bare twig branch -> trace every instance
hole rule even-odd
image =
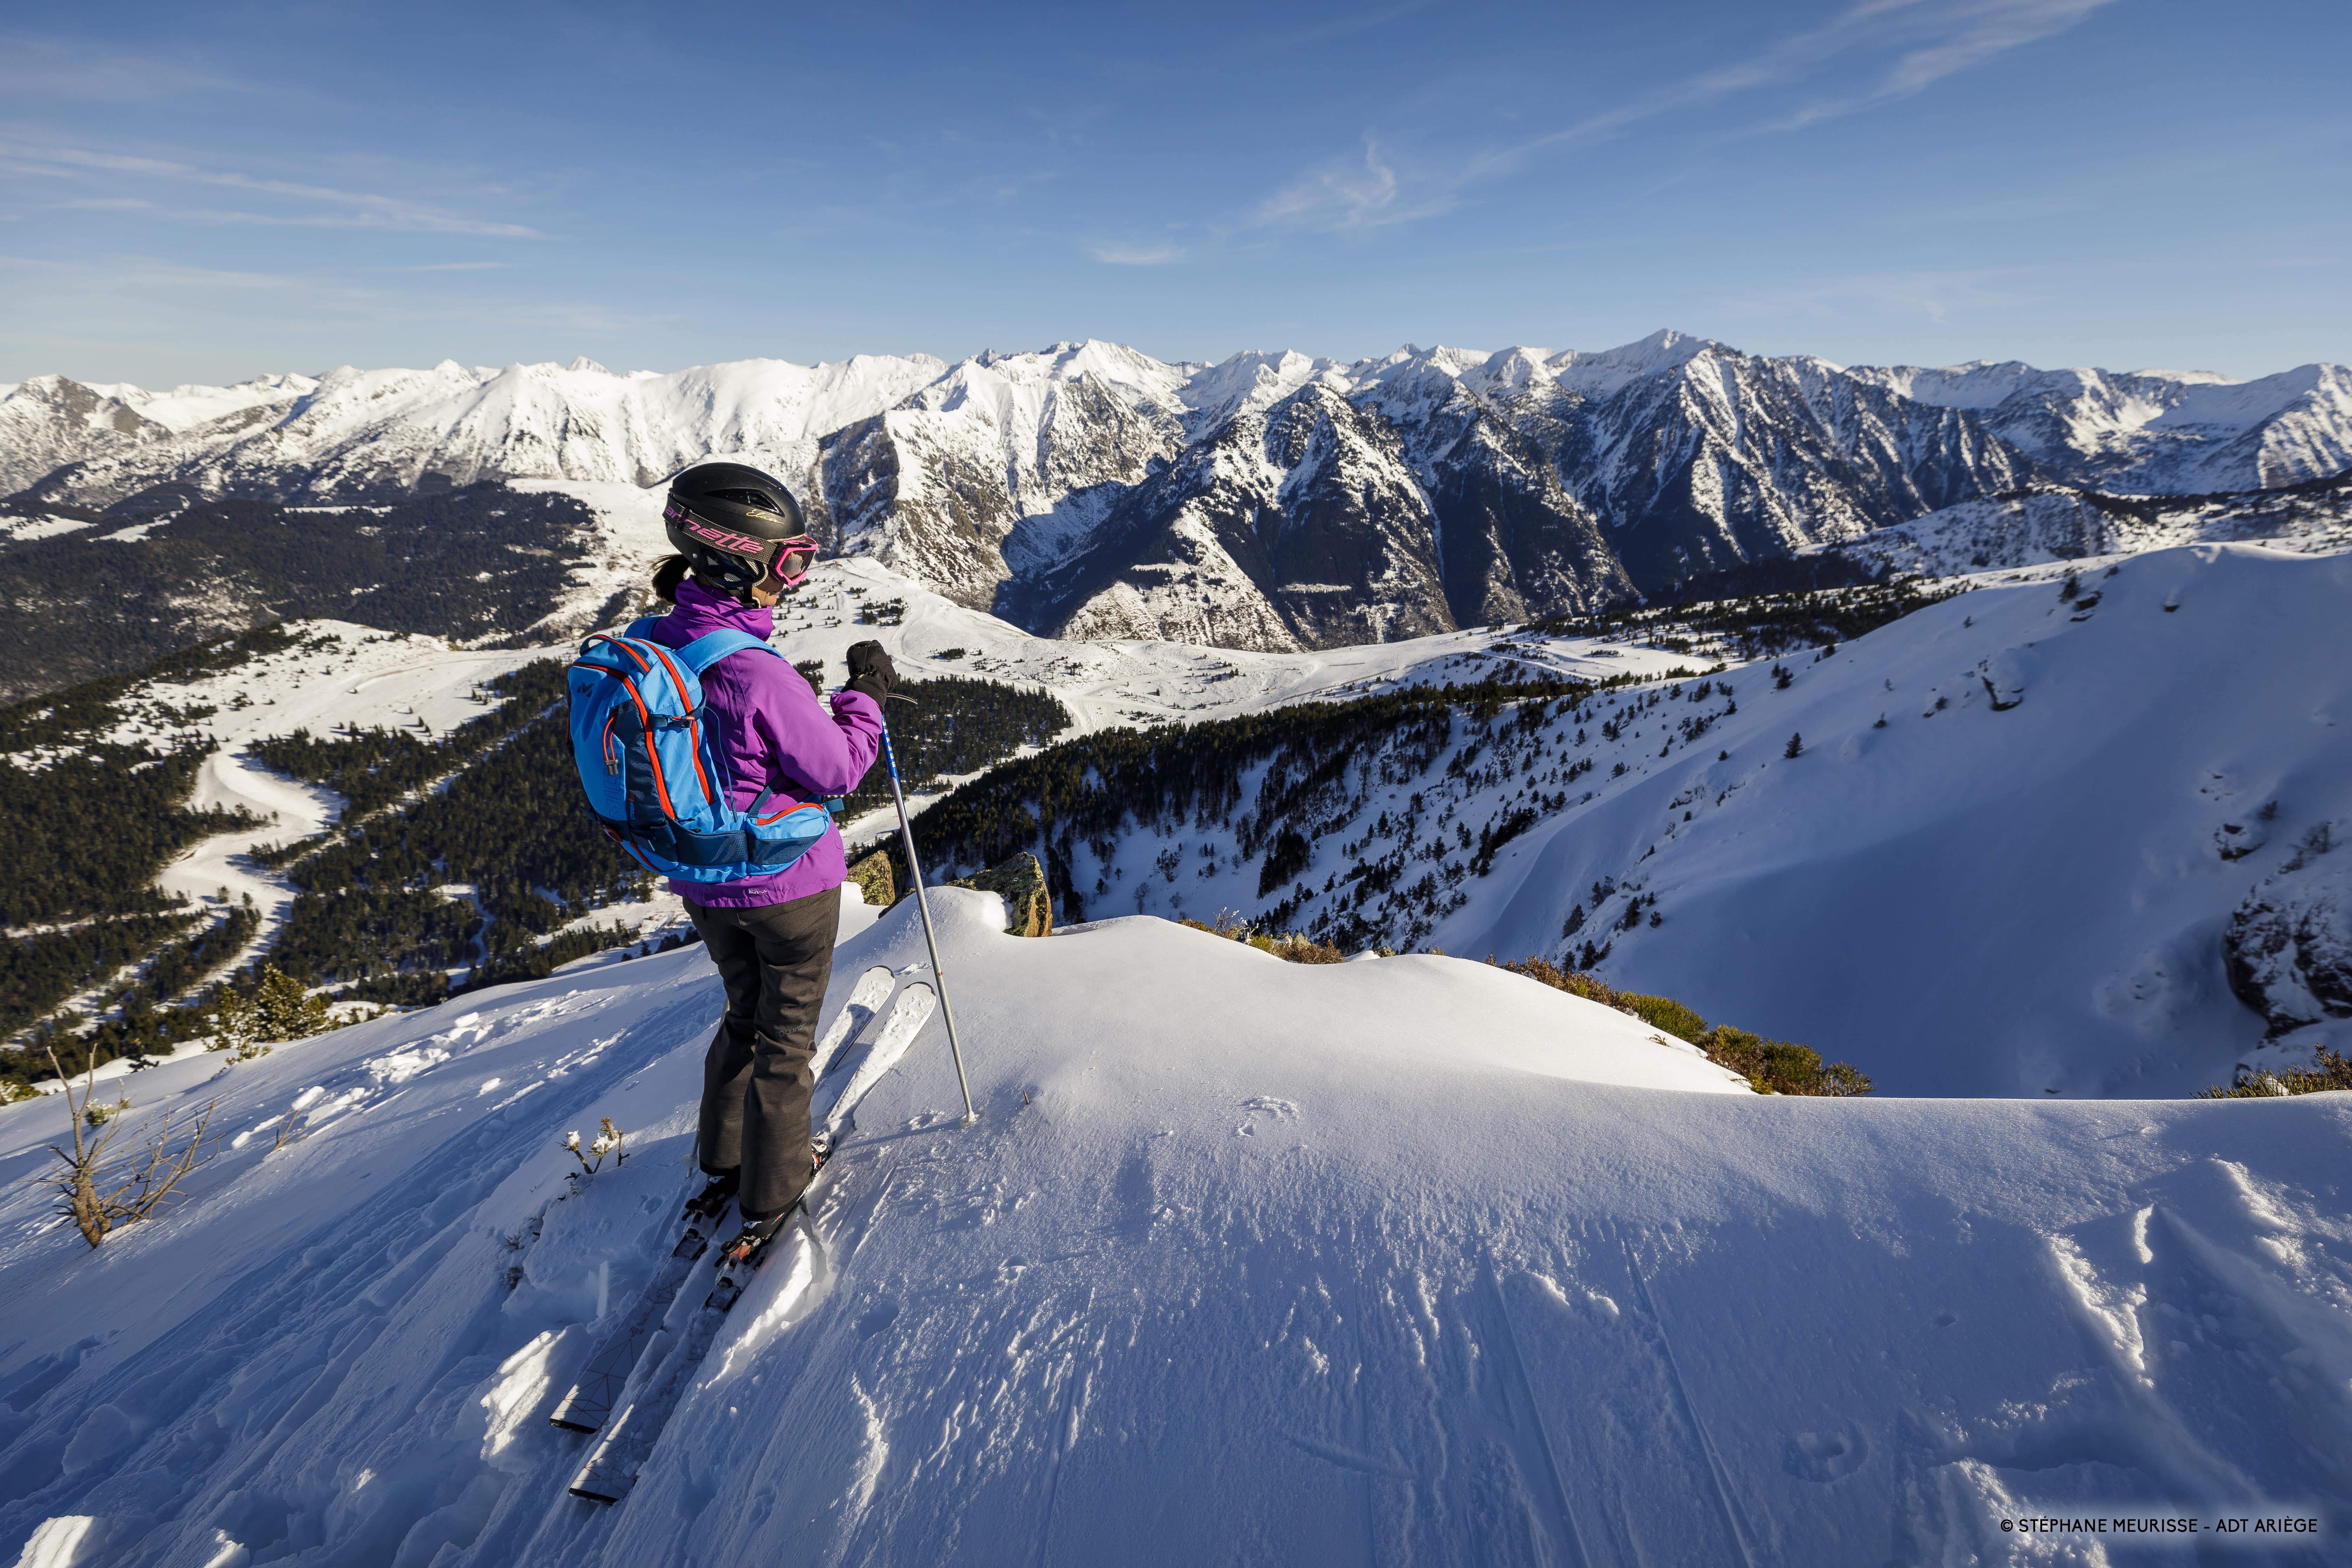
[[[95,1125],[85,1115],[95,1082],[93,1061],[79,1096],[61,1068],[58,1073],[68,1109],[71,1148],[50,1144],[58,1164],[37,1179],[58,1194],[58,1213],[72,1221],[88,1244],[96,1248],[114,1227],[150,1217],[176,1195],[179,1184],[211,1157],[205,1152],[208,1127],[218,1100],[207,1104],[184,1142],[174,1148],[172,1113],[166,1112],[138,1154],[124,1163],[110,1159],[110,1150],[122,1126],[110,1117]],[[52,1068],[59,1067],[51,1049]]]

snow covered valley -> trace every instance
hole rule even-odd
[[[2229,1560],[2225,1518],[2319,1520],[2261,1561],[2340,1561],[2352,1497],[2352,1243],[2341,1181],[2352,1111],[2337,1095],[2229,1102],[1762,1098],[1629,1019],[1479,963],[1421,955],[1308,969],[1154,919],[1119,918],[1031,942],[1001,935],[997,900],[950,889],[938,902],[981,1122],[966,1131],[937,1022],[864,1096],[806,1229],[754,1279],[624,1503],[608,1510],[565,1494],[583,1442],[545,1421],[594,1336],[668,1246],[716,983],[698,949],[574,973],[339,1031],[225,1071],[181,1061],[132,1080],[140,1115],[214,1100],[227,1148],[179,1210],[85,1249],[24,1184],[58,1129],[54,1100],[0,1109],[0,1287],[14,1342],[0,1361],[0,1538],[39,1564],[842,1563],[2161,1563]],[[831,1005],[872,965],[920,973],[921,941],[906,904],[846,910]],[[2090,1516],[2198,1520],[2196,1537],[2014,1532],[2012,1521]],[[571,1189],[560,1135],[611,1116],[630,1155]],[[289,1110],[307,1135],[272,1149]]]

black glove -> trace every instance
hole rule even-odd
[[[846,656],[849,677],[846,689],[866,694],[878,704],[885,702],[898,679],[894,665],[880,643],[870,640],[851,646]]]

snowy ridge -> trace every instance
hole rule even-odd
[[[2101,1097],[2189,1094],[2249,1068],[2305,1064],[2317,1043],[2352,1047],[2352,902],[2332,889],[2352,825],[2352,559],[2232,545],[2165,550],[2086,570],[2064,599],[2062,563],[2005,575],[1834,649],[1789,654],[1784,688],[1770,659],[1669,681],[1662,669],[1697,670],[1712,658],[1514,637],[1485,647],[1447,639],[1317,656],[1335,696],[1489,674],[1650,675],[1650,684],[1480,724],[1460,712],[1442,745],[1406,727],[1363,734],[1348,753],[1272,752],[1237,774],[1234,802],[1183,821],[1061,831],[1027,846],[1058,865],[1081,911],[1210,919],[1229,909],[1341,942],[1549,959],[1857,1064],[1890,1093]],[[1158,701],[1221,700],[1216,664],[1171,668]],[[1279,798],[1280,822],[1305,836],[1298,860],[1268,884],[1272,822],[1240,820]],[[1006,658],[1001,667],[1066,682],[1078,668]],[[1419,647],[1453,655],[1404,671],[1381,661]],[[1276,773],[1333,781],[1294,798]],[[916,647],[946,634],[934,623],[908,626]],[[1302,658],[1255,655],[1267,671]]]
[[[2237,1064],[2303,1063],[2324,1038],[2352,1047],[2352,991],[2322,1011],[2308,994],[2343,986],[2341,920],[2324,888],[2352,819],[2352,562],[2232,545],[2159,551],[2084,577],[2065,600],[2053,574],[1949,599],[1793,669],[1786,690],[1753,667],[1735,674],[1738,713],[1720,715],[1723,701],[1661,705],[1594,755],[1605,775],[1612,752],[1629,764],[1625,779],[1530,833],[1498,862],[1496,889],[1436,927],[1435,941],[1458,952],[1610,950],[1601,968],[1615,984],[1676,994],[1709,1017],[1761,1019],[1833,1057],[1864,1058],[1885,1090],[1943,1094],[2176,1095],[2227,1079]],[[2305,950],[2273,942],[2278,1004],[2231,973],[2252,962],[2259,883],[2300,860],[2270,903],[2313,910]],[[1718,710],[1705,736],[1659,756],[1681,715]],[[1634,900],[1664,920],[1617,929]]]
[[[221,1097],[216,1124],[235,1141],[183,1208],[86,1252],[19,1183],[0,1189],[10,1322],[0,1538],[128,1565],[286,1560],[608,1564],[770,1560],[1189,1563],[1227,1560],[1700,1562],[2021,1561],[2001,1518],[2086,1513],[2319,1514],[2332,1551],[2352,1495],[2320,1434],[2344,1421],[2352,1263],[2332,1193],[2349,1122],[2339,1100],[2070,1104],[1759,1099],[1623,1017],[1475,963],[1429,957],[1305,969],[1153,920],[1115,921],[1035,942],[999,935],[996,900],[949,890],[939,903],[982,1123],[955,1131],[953,1076],[934,1030],[866,1095],[805,1240],[755,1276],[623,1506],[606,1510],[564,1495],[583,1447],[544,1419],[596,1333],[666,1249],[716,984],[696,949],[534,984],[317,1038],[202,1083],[202,1065],[158,1068],[131,1085],[138,1114]],[[835,976],[919,962],[922,942],[904,907],[844,944]],[[569,1190],[558,1137],[607,1115],[629,1131],[631,1159]],[[29,1170],[58,1111],[53,1102],[0,1109],[0,1164]],[[299,1104],[310,1135],[273,1152],[271,1128]],[[2172,1559],[2109,1540],[2108,1563]]]
[[[793,479],[805,474],[817,437],[934,381],[945,367],[937,359],[859,356],[843,363],[805,367],[763,359],[675,372],[615,374],[591,362],[468,369],[447,361],[426,371],[338,369],[320,378],[271,376],[231,389],[182,388],[160,401],[133,388],[90,389],[51,376],[24,385],[0,404],[0,486],[22,488],[65,462],[82,465],[55,488],[101,504],[157,482],[193,481],[210,490],[323,498],[375,488],[527,478],[652,484],[715,450],[768,462]]]
[[[740,457],[777,471],[840,546],[1042,633],[1177,637],[1268,649],[1333,646],[1587,609],[1691,576],[1850,539],[2039,480],[2170,493],[2275,488],[2352,465],[2352,376],[2321,363],[2242,384],[2194,373],[1842,367],[1816,358],[1752,356],[1714,341],[1664,331],[1606,352],[1412,348],[1348,365],[1292,353],[1242,353],[1214,365],[1165,363],[1125,346],[1089,341],[960,361],[879,356],[809,368],[758,359],[664,374],[614,374],[592,363],[333,372],[159,395],[41,376],[0,395],[0,491],[105,505],[165,482],[289,500],[491,480],[643,488],[708,455]]]
[[[2088,369],[2041,371],[2019,363],[1976,363],[1944,370],[1858,367],[1848,373],[1930,405],[1975,412],[1995,432],[2059,478],[2118,491],[2182,494],[2267,488],[2326,477],[2352,466],[2352,374],[2341,366],[2315,363],[2247,382],[2232,382],[2210,373],[2147,371],[2123,374]]]
[[[2352,471],[2335,479],[2229,496],[2123,497],[2074,488],[2042,486],[2000,497],[1965,501],[1828,548],[1872,571],[1944,577],[2066,562],[2096,562],[2192,543],[2260,542],[2273,548],[2317,554],[2352,550]]]

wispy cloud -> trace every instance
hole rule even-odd
[[[496,261],[462,261],[400,267],[389,269],[400,272],[425,273],[463,272],[509,268],[514,264]]]
[[[1434,0],[1397,0],[1393,3],[1354,12],[1319,23],[1310,23],[1277,31],[1273,37],[1284,44],[1319,42],[1374,30],[1410,15],[1428,9]]]
[[[1432,216],[1448,209],[1456,201],[1454,186],[1406,181],[1371,137],[1366,137],[1360,157],[1333,161],[1308,170],[1291,184],[1263,200],[1250,216],[1252,226],[1301,228],[1330,232],[1380,227]]]
[[[1682,109],[1704,106],[1759,89],[1789,86],[1840,58],[1862,52],[1900,49],[1900,54],[1871,73],[1873,79],[1862,86],[1836,90],[1759,128],[1789,131],[1914,95],[1944,78],[2073,26],[2110,0],[1862,0],[1821,26],[1790,36],[1755,55],[1659,87],[1614,109],[1472,161],[1470,174],[1501,173],[1540,150],[1604,140],[1635,123]]]
[[[11,314],[0,327],[0,342],[40,342],[39,329],[52,322],[98,321],[97,310],[128,338],[146,330],[182,338],[189,322],[222,316],[243,321],[252,300],[268,300],[274,339],[316,337],[320,353],[297,357],[328,364],[348,331],[388,325],[446,324],[473,335],[488,328],[530,328],[587,335],[674,326],[680,318],[672,313],[637,311],[596,301],[515,293],[512,289],[446,290],[416,285],[358,282],[349,274],[258,271],[200,267],[160,257],[115,255],[58,259],[0,252],[0,285],[11,301]]]
[[[79,41],[65,41],[15,32],[0,34],[0,97],[17,102],[38,100],[128,103],[152,101],[198,91],[246,91],[244,84],[177,63]]]
[[[1896,271],[1850,274],[1782,286],[1724,300],[1718,308],[1729,317],[1755,319],[1792,316],[1821,320],[1844,319],[1859,314],[1919,317],[1937,324],[1974,311],[2014,309],[2038,299],[2037,281],[2046,287],[2046,268],[2023,268]]]
[[[173,216],[195,221],[303,226],[351,227],[497,237],[543,237],[528,226],[479,218],[406,198],[213,169],[179,162],[76,148],[0,143],[0,167],[23,174],[84,182],[152,182],[162,184],[231,190],[285,200],[294,210],[276,212],[204,208],[183,211]]]
[[[1515,173],[1541,153],[1609,140],[1646,121],[1771,89],[1799,89],[1841,62],[1869,56],[1874,62],[1838,85],[1818,87],[1809,100],[1750,129],[1764,132],[1790,132],[1913,96],[1938,81],[2075,26],[2112,0],[1858,0],[1824,24],[1781,38],[1758,53],[1661,85],[1612,108],[1518,142],[1477,152],[1445,171],[1409,178],[1367,138],[1363,157],[1317,165],[1259,204],[1252,225],[1335,230],[1372,227],[1442,214],[1457,205],[1469,187]]]
[[[1769,128],[1792,130],[1913,95],[1943,79],[2070,28],[2114,0],[1982,0],[1978,4],[1934,13],[1928,26],[1948,26],[1948,31],[1908,49],[1883,71],[1876,81],[1862,90],[1822,98],[1774,123]]]
[[[1091,244],[1087,247],[1087,253],[1097,261],[1118,266],[1153,266],[1171,264],[1184,259],[1186,252],[1182,247],[1170,243],[1139,245],[1108,242]]]

